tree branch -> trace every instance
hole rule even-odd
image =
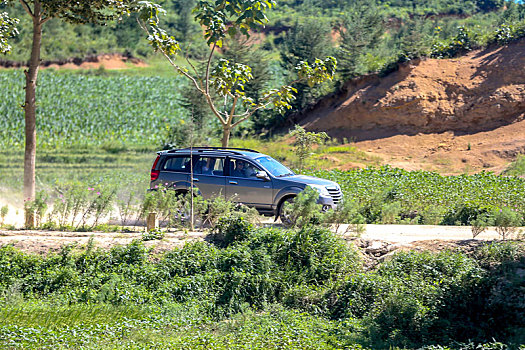
[[[199,92],[204,93],[204,92],[199,85],[196,79],[175,63],[172,60],[165,52],[166,51],[161,50],[162,54],[166,57],[169,62],[177,71],[185,76],[192,81],[194,85]]]
[[[229,125],[233,120],[236,107],[236,105],[238,101],[239,97],[237,96],[235,96],[233,102],[231,111],[228,120]]]
[[[226,121],[221,114],[216,108],[212,100],[210,95],[206,92],[202,90],[198,83],[196,79],[194,78],[180,67],[173,62],[169,56],[165,52],[161,50],[163,54],[167,59],[172,66],[182,74],[192,81],[197,90],[205,96],[208,103],[208,104],[212,110],[212,111],[217,117],[220,120],[221,124],[226,125]]]
[[[28,1],[23,0],[19,0],[22,5],[24,9],[30,16],[34,18],[35,16],[31,10],[31,8],[30,8],[28,3],[26,2]]]
[[[192,76],[174,62],[168,54],[164,50],[160,49],[162,53],[166,58],[171,65],[180,73],[189,79],[193,84],[198,91],[204,95],[206,99],[208,104],[218,119],[220,120],[221,124],[226,125],[226,121],[221,114],[216,108],[208,92],[209,88],[207,78],[206,85],[206,90],[203,91],[202,87],[198,85],[197,79]],[[140,27],[149,35],[151,35],[147,27],[143,22],[143,21],[137,18],[137,21]],[[212,55],[215,48],[214,46],[208,60],[208,65],[207,76],[209,76],[209,67],[211,60]]]
[[[197,79],[202,83],[201,78],[200,80],[199,75],[195,67],[190,60],[188,56],[189,55],[185,55],[185,58],[188,63],[193,70],[195,74],[196,78]],[[201,86],[202,88],[202,85]]]
[[[208,94],[204,94],[205,98],[206,97],[208,104],[212,110],[213,113],[217,116],[223,126],[227,124],[227,121],[226,120],[216,108],[213,101],[212,100],[210,95]],[[225,112],[225,117],[227,116]]]
[[[41,20],[41,25],[42,25],[51,19],[53,18],[50,16],[47,17]]]
[[[255,110],[253,111],[246,116],[240,119],[232,125],[232,128],[236,127],[239,124],[246,120],[252,115],[254,114],[252,113],[256,111]]]
[[[249,118],[256,112],[261,109],[263,109],[267,107],[271,102],[269,99],[276,94],[281,90],[277,90],[277,91],[273,93],[268,95],[263,99],[263,103],[259,104],[257,107],[250,111],[251,110],[246,110],[246,112],[242,114],[238,115],[234,115],[234,111],[232,108],[231,118],[238,117],[242,118],[232,124],[232,128],[234,128],[235,127]],[[288,84],[288,86],[289,86],[293,85],[305,79],[297,79]]]
[[[206,93],[209,94],[209,78],[211,61],[216,47],[216,43],[215,42],[210,52],[210,54],[207,61],[206,72],[205,82],[206,84]]]
[[[268,103],[259,106],[250,111],[248,110],[243,114],[241,115],[239,115],[237,116],[242,118],[240,119],[232,125],[232,128],[236,127],[238,125],[252,116],[258,110],[266,108],[271,102],[266,102]]]
[[[162,54],[163,54],[172,66],[172,67],[192,81],[194,85],[199,92],[204,93],[204,92],[199,85],[196,79],[179,66],[175,63],[173,61],[169,55],[163,50],[161,49]],[[137,21],[140,27],[149,35],[151,35],[147,27],[142,21],[137,18]]]

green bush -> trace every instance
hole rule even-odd
[[[505,206],[499,209],[494,208],[491,213],[492,219],[492,223],[496,228],[496,230],[503,240],[507,239],[512,234],[516,231],[516,227],[521,226],[523,221],[522,214],[515,208]]]
[[[366,220],[359,212],[359,207],[356,202],[346,198],[342,200],[335,209],[328,210],[322,217],[321,221],[326,225],[333,226],[335,232],[345,234],[351,231],[359,236],[365,229]],[[347,232],[340,232],[340,226],[346,224],[348,225],[346,231]]]
[[[387,203],[382,206],[381,211],[381,223],[384,224],[393,224],[397,222],[400,218],[400,214],[402,209],[401,207],[401,203],[396,201],[395,202]]]
[[[430,56],[433,58],[452,58],[458,55],[474,49],[476,44],[475,43],[474,34],[468,28],[463,26],[459,26],[456,36],[449,41],[442,42],[440,41],[436,42],[432,47]]]
[[[144,232],[142,235],[142,241],[161,240],[164,238],[165,234],[165,232],[164,232],[159,229],[156,229],[148,232]]]
[[[484,217],[490,217],[492,209],[491,207],[480,206],[479,203],[462,203],[451,209],[446,213],[441,222],[441,224],[446,225],[469,225],[473,222],[477,220],[478,218],[482,219]]]
[[[515,41],[525,37],[525,22],[521,22],[513,23],[508,24],[508,23],[501,24],[494,32],[490,37],[488,41],[489,44],[494,44],[505,45],[513,41]]]
[[[474,257],[480,264],[483,268],[490,268],[495,265],[499,265],[503,263],[519,261],[520,258],[525,255],[525,247],[515,242],[510,242],[495,242],[484,244],[474,253]]]
[[[511,163],[509,167],[503,172],[503,175],[512,176],[518,176],[525,175],[525,155],[521,155],[514,161],[516,162]]]
[[[459,306],[455,310],[452,305],[461,305],[470,301],[472,297],[472,293],[481,282],[483,272],[477,265],[475,261],[459,253],[444,252],[439,254],[410,252],[397,254],[392,260],[380,265],[377,271],[354,276],[333,291],[337,295],[332,297],[336,302],[331,308],[331,316],[338,319],[359,318],[365,322],[370,343],[374,347],[382,348],[399,346],[404,347],[416,347],[431,341],[446,342],[446,336],[452,332],[448,327],[443,331],[445,323],[449,327],[457,327],[461,324],[454,320],[464,311]],[[450,299],[455,300],[448,305]],[[445,307],[447,312],[442,311]],[[456,332],[454,336],[459,336]]]
[[[214,228],[213,237],[218,242],[221,247],[226,247],[230,245],[235,242],[239,242],[244,241],[252,234],[254,230],[254,225],[247,221],[242,217],[221,217]]]
[[[282,209],[288,222],[283,222],[286,226],[301,227],[312,224],[317,224],[321,223],[322,211],[321,213],[322,206],[317,203],[319,196],[319,192],[311,187],[306,187],[304,191],[301,192],[295,197],[291,203],[285,202]]]

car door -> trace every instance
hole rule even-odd
[[[225,186],[226,178],[224,174],[225,157],[207,156],[202,155],[195,158],[194,165],[194,171],[193,178],[194,186],[199,189],[199,190],[204,199],[213,199],[219,196],[225,196]]]
[[[188,180],[189,182],[190,162],[190,156],[178,155],[176,156],[172,156],[166,157],[160,165],[159,170],[160,171],[159,176],[154,185],[158,187],[161,186],[184,190],[189,190]]]
[[[229,156],[227,163],[228,173],[226,184],[226,198],[233,201],[260,208],[271,208],[273,199],[273,190],[272,181],[258,178],[255,176],[257,172],[263,170],[251,161]]]

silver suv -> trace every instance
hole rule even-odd
[[[160,151],[152,167],[150,189],[154,190],[160,186],[171,188],[181,193],[186,193],[191,187],[191,169],[193,165],[193,184],[200,194],[206,199],[222,196],[230,200],[254,207],[263,215],[282,216],[282,208],[284,203],[293,201],[294,197],[308,186],[319,192],[319,203],[323,205],[323,210],[336,207],[343,197],[339,184],[331,181],[304,175],[296,175],[289,169],[271,157],[249,149],[209,147],[196,147],[183,149]]]

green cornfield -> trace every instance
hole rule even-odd
[[[180,105],[180,92],[185,83],[182,77],[149,77],[118,75],[89,75],[73,73],[58,73],[50,70],[41,72],[38,83],[37,138],[39,147],[55,147],[77,145],[96,145],[109,142],[118,142],[128,145],[137,144],[158,145],[162,142],[168,126],[183,122],[188,115]],[[24,101],[24,75],[22,70],[7,70],[0,73],[0,148],[21,147],[24,141],[24,115],[21,106]]]

